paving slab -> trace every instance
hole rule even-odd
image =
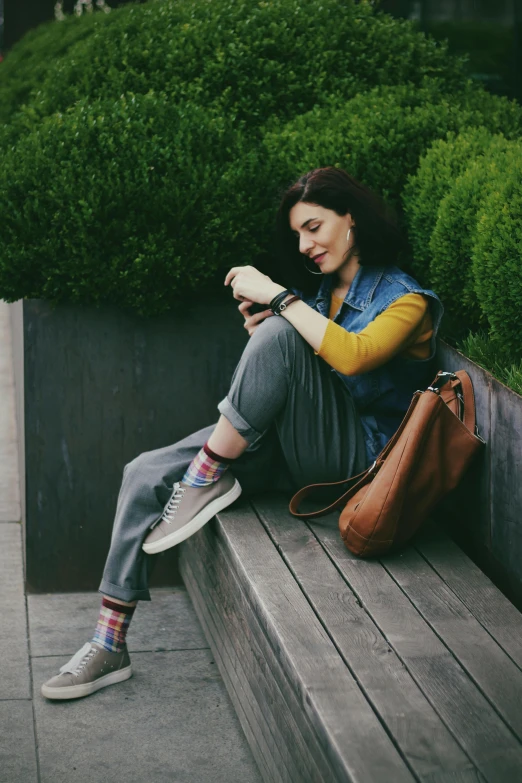
[[[98,592],[83,593],[28,595],[29,619],[32,657],[54,655],[71,656],[92,637],[98,616],[101,598]],[[209,648],[185,587],[161,589],[151,591],[152,602],[139,601],[127,638],[129,651],[153,651]]]
[[[16,700],[14,701],[0,701],[0,783],[37,783],[37,769],[32,702],[28,700]]]
[[[0,299],[0,522],[20,521],[21,517],[16,424],[15,409],[14,382],[12,355],[10,316],[8,304]]]
[[[45,700],[39,694],[40,683],[56,672],[56,658],[34,658],[35,706],[40,765],[40,783],[71,783],[75,782],[104,783],[109,779],[134,783],[260,783],[261,779],[210,650],[191,650],[174,652],[136,653],[132,656],[134,675],[130,680],[107,688],[85,699],[58,703]]]
[[[14,523],[0,525],[0,630],[0,659],[2,663],[2,675],[0,679],[0,699],[19,699],[30,698],[30,684],[28,646],[24,591],[21,534],[21,525]],[[9,633],[4,632],[9,628]]]

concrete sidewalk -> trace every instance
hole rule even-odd
[[[87,698],[68,702],[49,702],[40,695],[40,684],[53,675],[92,635],[99,608],[99,593],[25,595],[24,586],[13,394],[8,312],[6,304],[0,301],[0,657],[3,666],[0,681],[0,783],[104,783],[108,780],[125,783],[261,783],[261,778],[185,588],[154,590],[152,603],[139,603],[128,638],[134,674],[130,680],[107,688]]]

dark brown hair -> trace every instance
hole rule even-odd
[[[355,241],[352,252],[358,253],[360,266],[390,266],[395,264],[403,243],[395,217],[390,210],[378,196],[341,169],[333,167],[325,167],[312,170],[300,178],[283,195],[276,218],[276,241],[279,264],[286,286],[292,285],[306,293],[316,292],[322,279],[322,275],[314,275],[304,269],[305,257],[299,251],[299,243],[290,226],[290,210],[299,202],[311,203],[334,211],[341,216],[350,213],[355,222],[354,231]]]

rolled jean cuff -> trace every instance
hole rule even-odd
[[[264,433],[260,433],[247,422],[232,404],[226,396],[218,405],[219,412],[227,418],[227,419],[243,438],[248,441],[249,445],[247,451],[259,441],[263,437]]]
[[[113,598],[128,602],[135,601],[151,601],[150,591],[147,589],[136,589],[126,588],[112,584],[103,579],[102,580],[98,592]]]

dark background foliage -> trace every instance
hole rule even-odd
[[[153,0],[143,4],[128,4],[115,11],[43,25],[16,44],[0,67],[0,213],[0,295],[9,301],[22,297],[42,297],[52,301],[111,302],[149,316],[183,305],[194,295],[220,295],[225,271],[237,264],[253,263],[277,279],[281,272],[274,259],[273,221],[281,192],[301,174],[319,165],[339,165],[384,196],[395,209],[411,246],[400,261],[424,283],[437,289],[446,305],[445,334],[456,341],[472,330],[465,346],[487,358],[489,343],[505,363],[519,355],[520,237],[520,195],[516,178],[522,122],[521,106],[501,95],[518,94],[507,68],[501,81],[486,77],[499,67],[500,49],[510,48],[511,63],[516,63],[518,21],[511,28],[496,14],[487,54],[470,42],[468,58],[455,57],[445,43],[426,36],[418,28],[446,31],[457,48],[454,30],[474,30],[473,41],[485,39],[476,18],[442,19],[436,6],[424,1],[417,24],[396,17],[411,13],[411,2],[383,2],[396,16],[379,12],[374,3],[306,0],[264,0],[250,4],[228,0]]]

